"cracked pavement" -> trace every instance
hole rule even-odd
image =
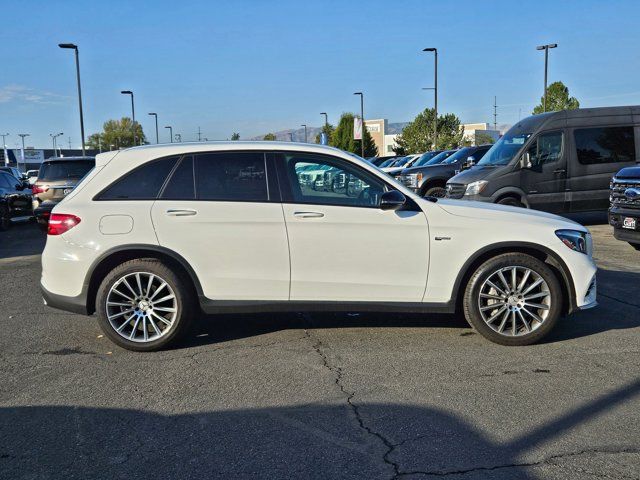
[[[0,317],[0,479],[173,478],[436,479],[640,479],[640,253],[613,238],[607,225],[591,225],[599,270],[599,307],[565,318],[544,344],[511,349],[492,344],[473,332],[460,317],[376,314],[278,314],[202,317],[194,334],[174,350],[143,354],[125,351],[111,344],[101,333],[94,318],[58,312],[43,306],[38,292],[39,255],[45,239],[33,225],[19,225],[0,235],[0,284],[3,288]]]

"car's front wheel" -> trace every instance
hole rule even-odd
[[[555,274],[545,263],[527,254],[515,253],[499,255],[484,262],[472,275],[466,287],[463,303],[465,316],[470,324],[481,334],[488,339],[501,345],[514,346],[528,345],[539,341],[550,332],[560,317],[562,309],[562,290]]]
[[[137,351],[151,351],[164,348],[177,340],[187,330],[193,314],[193,296],[187,280],[157,259],[136,259],[124,263],[113,269],[103,280],[97,293],[96,308],[101,329],[116,344],[126,349]]]

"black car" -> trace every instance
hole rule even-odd
[[[613,175],[623,168],[636,165],[638,148],[640,144],[640,106],[577,109],[544,113],[525,118],[509,129],[477,165],[451,179],[447,185],[447,197],[525,207],[555,213],[572,213],[591,211],[605,212],[609,206],[609,184]]]
[[[446,151],[432,158],[433,164],[429,164],[429,162],[422,166],[414,167],[403,170],[397,177],[400,182],[422,196],[441,197],[445,197],[445,187],[448,180],[465,168],[467,168],[482,158],[491,147],[490,145],[481,145],[483,146],[464,147],[456,151]]]
[[[48,224],[52,209],[61,201],[59,200],[55,200],[51,201],[46,201],[41,203],[34,211],[34,216],[36,221],[40,227],[42,231],[47,232],[48,230]]]
[[[0,171],[0,230],[4,230],[8,229],[13,221],[19,220],[23,220],[31,218],[33,213],[32,208],[32,196],[30,188],[10,174],[4,171]]]
[[[614,228],[614,237],[619,240],[626,241],[637,250],[640,250],[640,166],[628,167],[620,170],[613,178],[610,185],[610,197],[609,222]]]

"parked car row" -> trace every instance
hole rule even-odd
[[[27,220],[35,218],[44,230],[47,229],[50,212],[56,204],[72,191],[75,186],[95,165],[95,159],[91,157],[67,157],[63,158],[51,158],[43,162],[39,170],[31,170],[24,174],[14,167],[0,167],[0,230],[6,230],[14,222]]]

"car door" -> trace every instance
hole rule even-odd
[[[529,164],[522,167],[521,174],[521,185],[526,194],[530,208],[550,212],[565,212],[568,205],[568,194],[566,190],[567,166],[564,144],[564,136],[561,130],[545,132],[538,135],[532,140],[527,149]]]
[[[160,245],[178,253],[191,265],[200,281],[205,297],[214,300],[289,300],[289,253],[284,218],[278,195],[277,188],[269,187],[265,156],[263,152],[250,151],[246,152],[213,152],[199,153],[183,156],[150,211]]]
[[[571,196],[571,212],[606,210],[609,206],[609,185],[613,176],[622,168],[636,164],[636,148],[634,130],[632,125],[612,125],[583,128],[574,128],[573,133],[574,146],[569,164],[569,175],[568,184]]]
[[[328,155],[287,152],[277,155],[278,177],[283,197],[283,207],[289,240],[291,264],[291,300],[298,301],[408,302],[422,301],[426,285],[429,255],[428,223],[425,215],[418,207],[395,211],[384,211],[377,207],[383,191],[390,188],[388,184],[372,173],[348,160]],[[324,191],[313,190],[304,173],[310,170],[321,170],[326,168],[334,172],[332,187]]]

